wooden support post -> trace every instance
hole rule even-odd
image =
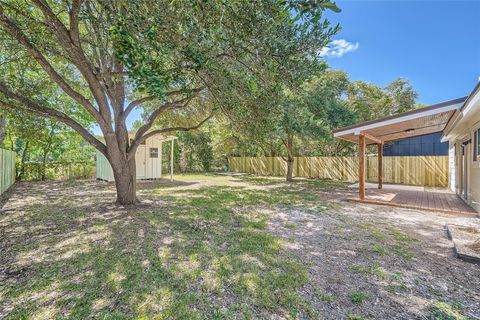
[[[360,133],[359,138],[359,196],[360,200],[364,200],[365,198],[365,135]]]
[[[174,154],[174,140],[172,137],[171,144],[171,151],[170,168],[170,179],[172,183],[173,181],[173,170]]]
[[[378,189],[382,189],[383,185],[383,143],[379,143],[378,146],[378,178]]]

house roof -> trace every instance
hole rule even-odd
[[[467,97],[463,97],[422,108],[391,116],[375,120],[363,122],[355,125],[337,129],[333,131],[336,138],[356,143],[358,143],[358,135],[361,133],[366,134],[366,144],[376,143],[380,140],[384,142],[392,141],[417,136],[439,132],[443,131],[453,114],[462,107],[467,99]]]
[[[444,130],[444,134],[441,141],[447,141],[453,139],[465,130],[464,129],[468,126],[468,122],[470,122],[478,120],[478,113],[480,110],[480,81],[479,81],[460,109],[454,113],[448,122]]]
[[[464,103],[464,104],[460,110],[461,111],[463,111],[465,108],[474,97],[476,94],[480,93],[480,81],[478,81],[477,84],[472,91]]]

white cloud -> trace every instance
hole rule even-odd
[[[334,40],[330,42],[329,46],[327,47],[322,48],[320,52],[320,56],[325,57],[334,58],[338,58],[349,52],[352,52],[357,50],[359,46],[358,42],[353,43],[348,41],[344,39],[337,39],[339,40]]]

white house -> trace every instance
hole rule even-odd
[[[166,142],[171,142],[170,169],[170,179],[173,179],[173,160],[174,140],[178,138],[174,136],[169,136],[155,135],[145,140],[143,143],[138,146],[136,153],[136,173],[137,179],[158,179],[162,178],[162,145]],[[108,161],[104,155],[97,150],[96,159],[96,178],[101,180],[110,181],[114,181],[113,171]],[[132,139],[135,133],[131,132],[129,134],[129,138]]]
[[[459,195],[476,210],[480,212],[480,81],[473,91],[464,102],[461,108],[454,113],[446,125],[442,139],[449,142],[450,168],[450,188]]]

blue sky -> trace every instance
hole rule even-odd
[[[362,80],[384,86],[397,77],[408,78],[419,94],[418,103],[431,104],[468,95],[472,91],[480,76],[480,0],[472,1],[386,1],[337,1],[337,5],[342,9],[341,13],[328,12],[327,17],[332,23],[340,23],[342,29],[325,57],[332,68],[345,70],[352,80]]]

